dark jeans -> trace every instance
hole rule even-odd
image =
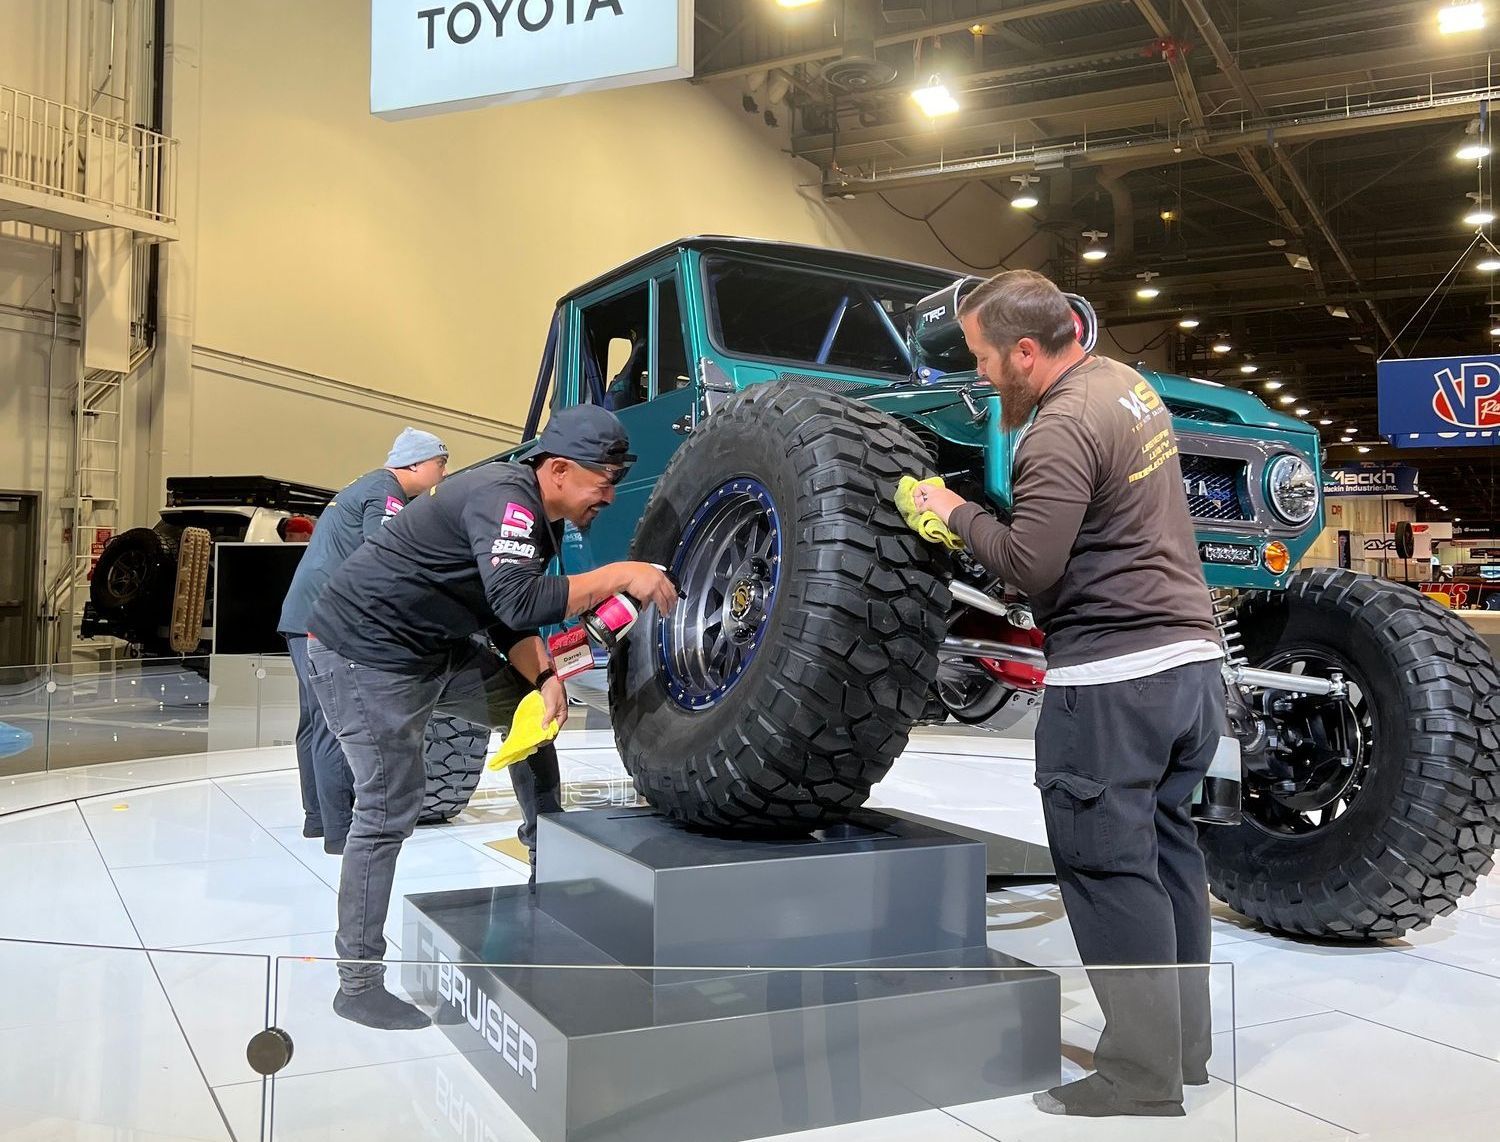
[[[1069,922],[1084,966],[1205,964],[1210,956],[1210,913],[1205,867],[1190,809],[1193,792],[1206,773],[1225,727],[1224,694],[1219,662],[1190,664],[1142,679],[1094,686],[1047,688],[1036,734],[1037,774],[1049,841]],[[1180,1101],[1183,1075],[1201,1075],[1211,1051],[1208,968],[1089,973],[1107,1023],[1094,1055],[1097,1072],[1125,1098],[1149,1101]]]
[[[519,701],[533,688],[504,659],[474,642],[454,651],[446,665],[426,674],[388,672],[349,661],[314,640],[308,645],[314,687],[330,726],[346,754],[355,778],[354,813],[342,863],[338,908],[337,955],[346,960],[379,961],[386,951],[384,932],[399,851],[414,828],[424,798],[423,734],[434,710],[493,728],[508,729]],[[537,813],[561,811],[557,754],[550,744],[508,770],[524,817],[521,840],[534,850]],[[381,985],[385,967],[377,963],[340,963],[341,986],[349,994]]]
[[[299,711],[296,745],[302,800],[306,824],[321,827],[326,843],[341,844],[347,836],[353,815],[354,794],[353,776],[338,740],[328,725],[311,682],[306,636],[286,635],[286,642],[298,681]]]

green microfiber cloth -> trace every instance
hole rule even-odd
[[[922,480],[907,474],[899,482],[893,499],[898,510],[909,527],[926,541],[940,544],[953,551],[963,550],[965,545],[962,540],[943,523],[935,513],[929,510],[919,512],[915,505],[914,496],[918,487],[945,487],[942,477],[933,477]]]

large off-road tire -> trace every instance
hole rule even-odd
[[[1352,686],[1348,713],[1360,727],[1360,748],[1347,772],[1349,784],[1327,814],[1295,810],[1265,782],[1247,774],[1244,823],[1234,828],[1210,827],[1202,833],[1213,891],[1235,909],[1278,931],[1328,938],[1364,940],[1396,937],[1450,911],[1490,868],[1500,825],[1500,673],[1484,642],[1450,611],[1398,584],[1344,570],[1323,568],[1299,572],[1283,593],[1250,594],[1240,608],[1240,625],[1250,663],[1292,672],[1343,673]]]
[[[137,527],[126,531],[112,540],[101,554],[90,579],[90,599],[101,616],[132,628],[152,629],[161,624],[170,607],[177,572],[176,561],[177,547],[174,540],[151,528]]]
[[[423,748],[426,783],[423,805],[418,820],[419,825],[445,822],[457,816],[467,805],[483,773],[490,733],[488,728],[446,715],[434,715],[426,729]]]
[[[729,402],[690,437],[661,476],[637,529],[631,558],[670,566],[683,584],[684,597],[669,620],[649,609],[609,662],[610,709],[620,754],[644,799],[670,819],[718,831],[803,833],[838,822],[861,805],[904,747],[932,689],[950,601],[946,557],[907,529],[890,499],[901,474],[930,471],[931,459],[916,438],[894,418],[859,403],[787,383],[755,386]]]

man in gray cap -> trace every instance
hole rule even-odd
[[[496,728],[509,728],[518,702],[533,689],[541,690],[547,722],[567,720],[567,698],[538,630],[581,613],[620,591],[669,613],[677,596],[663,571],[646,563],[621,562],[579,575],[546,573],[560,545],[563,520],[585,528],[613,501],[615,488],[633,461],[624,427],[612,413],[590,404],[559,412],[519,462],[489,463],[458,473],[416,500],[353,554],[333,576],[311,616],[309,654],[315,691],[355,775],[355,807],[341,872],[336,950],[342,961],[334,1010],[344,1018],[379,1029],[413,1029],[429,1025],[428,1015],[385,990],[383,965],[384,929],[399,850],[414,828],[423,797],[422,733],[434,709]],[[549,745],[511,770],[524,818],[519,837],[534,850],[536,813],[559,810],[557,754]]]
[[[443,479],[448,461],[448,448],[434,434],[407,426],[396,438],[383,466],[360,477],[342,489],[321,515],[286,596],[277,629],[286,641],[298,681],[300,707],[296,743],[304,815],[303,836],[322,838],[326,853],[342,854],[353,811],[353,780],[341,747],[328,726],[311,685],[307,654],[307,625],[313,606],[334,571],[361,545],[416,496],[426,492]]]

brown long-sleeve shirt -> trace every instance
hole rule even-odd
[[[1094,356],[1054,383],[1041,399],[1035,420],[1022,436],[1013,463],[1013,517],[1008,527],[972,503],[959,506],[949,523],[981,564],[1027,595],[1043,633],[1049,667],[1076,666],[1194,639],[1218,637],[1191,522],[1170,414],[1156,393],[1135,369]]]

